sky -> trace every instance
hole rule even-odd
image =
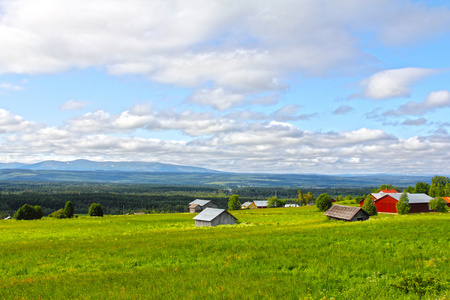
[[[142,161],[196,166],[222,171],[247,173],[340,174],[366,174],[376,173],[449,175],[450,145],[450,1],[376,0],[235,0],[126,0],[0,0],[0,163],[20,162],[33,163],[48,160]]]

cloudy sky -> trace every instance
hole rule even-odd
[[[235,172],[313,173],[331,174],[360,173],[449,174],[450,146],[450,5],[449,1],[377,0],[249,0],[243,1],[211,0],[95,0],[0,0],[0,162],[36,162],[50,159],[65,161],[82,158],[100,161],[149,161],[196,166]]]

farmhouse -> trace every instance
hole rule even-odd
[[[299,205],[297,204],[285,204],[285,207],[299,207]]]
[[[189,212],[192,213],[197,213],[202,211],[207,208],[215,208],[219,207],[210,200],[197,199],[189,203]]]
[[[255,204],[251,207],[249,208],[267,208],[268,206],[268,201],[266,200],[260,200],[256,201],[253,201],[253,204]]]
[[[246,209],[250,208],[250,206],[254,203],[252,202],[246,201],[248,202],[246,202],[241,205],[241,209]]]
[[[400,199],[403,193],[399,193],[372,193],[371,195],[378,212],[393,213],[397,213],[396,205]],[[430,212],[428,204],[433,198],[425,194],[413,194],[407,193],[408,198],[410,207],[410,213]],[[360,204],[361,208],[364,202],[363,200]]]
[[[354,207],[339,205],[333,205],[330,209],[325,212],[325,215],[332,219],[338,220],[351,221],[361,221],[368,220],[369,218],[369,214],[364,210],[360,207]]]
[[[229,213],[224,209],[211,208],[207,208],[203,210],[203,211],[193,218],[195,221],[195,226],[211,226],[211,227],[219,225],[236,224],[237,219]]]

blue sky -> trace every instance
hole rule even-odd
[[[149,161],[196,166],[231,172],[311,173],[334,174],[363,173],[448,174],[450,114],[450,4],[446,1],[367,0],[235,1],[113,1],[0,0],[0,162],[20,162],[31,163],[50,159],[66,161],[82,158],[100,161]]]

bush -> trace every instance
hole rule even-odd
[[[279,199],[275,196],[269,199],[268,200],[268,206],[269,208],[280,207],[284,207],[286,203],[286,200],[282,199]]]
[[[373,216],[378,214],[376,207],[374,204],[373,200],[371,195],[368,195],[364,200],[364,205],[363,203],[362,209],[367,212],[370,216]]]
[[[92,203],[90,207],[89,206],[89,210],[88,214],[91,216],[96,216],[103,217],[103,210],[101,205],[97,203]]]
[[[19,208],[18,210],[14,215],[14,219],[19,220],[28,220],[41,219],[43,216],[43,211],[41,207],[39,206],[32,207],[31,205],[26,204]]]
[[[316,200],[316,205],[320,212],[321,211],[327,211],[332,205],[332,201],[331,197],[327,194],[321,194]]]
[[[72,218],[74,215],[74,207],[72,202],[71,201],[67,201],[64,208],[64,212],[67,218]]]
[[[447,212],[447,203],[443,198],[439,197],[437,197],[429,202],[429,209],[432,210],[440,212]]]
[[[63,209],[59,209],[61,210],[58,210],[48,215],[48,217],[51,217],[59,219],[65,218],[67,217]]]

